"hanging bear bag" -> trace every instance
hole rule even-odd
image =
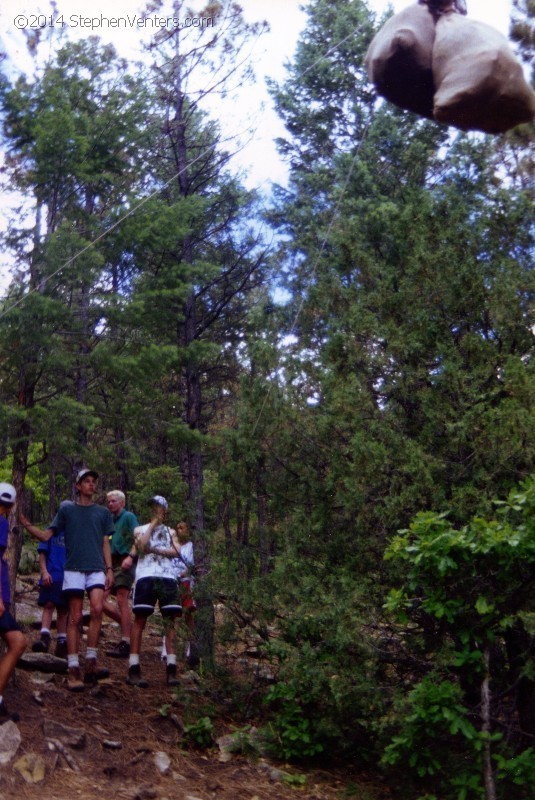
[[[522,68],[509,46],[507,39],[490,26],[454,13],[449,13],[438,18],[432,58],[432,70],[436,89],[433,115],[436,120],[464,130],[477,130],[493,134],[502,133],[520,124],[532,120],[535,115],[535,94],[525,80]]]
[[[369,46],[365,60],[365,66],[370,81],[380,95],[403,109],[409,110],[428,118],[433,118],[433,106],[434,86],[432,70],[432,54],[435,35],[435,21],[426,4],[417,3],[408,7],[390,18],[374,37]]]

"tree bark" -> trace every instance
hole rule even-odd
[[[483,744],[483,758],[484,780],[486,800],[496,800],[496,789],[492,765],[491,740],[490,742],[491,726],[491,703],[490,680],[490,647],[487,645],[484,652],[485,675],[481,687],[481,714],[482,724],[481,728],[482,732],[485,736]]]
[[[256,474],[256,490],[257,510],[258,544],[260,563],[260,568],[259,570],[260,576],[266,576],[269,571],[269,549],[267,535],[266,516],[267,518],[266,510],[267,506],[265,486],[263,480],[263,459],[261,459],[257,465]]]
[[[535,736],[535,681],[522,673],[527,663],[532,660],[535,647],[535,640],[526,629],[521,621],[517,620],[511,628],[507,629],[505,636],[506,648],[509,665],[510,682],[515,686],[515,694],[516,706],[521,730],[527,740],[526,746],[530,746],[532,737]]]
[[[225,493],[222,506],[221,517],[225,539],[225,551],[228,559],[232,556],[233,549],[231,525],[230,502],[228,495]]]

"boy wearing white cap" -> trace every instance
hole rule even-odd
[[[134,623],[131,630],[129,665],[127,683],[145,689],[149,683],[141,676],[140,661],[140,651],[143,632],[148,618],[154,611],[157,602],[163,619],[165,634],[169,637],[170,653],[167,659],[166,672],[167,684],[171,686],[178,684],[176,673],[176,655],[174,651],[175,633],[175,621],[182,613],[176,576],[175,560],[180,552],[180,544],[175,530],[170,528],[165,524],[168,508],[167,500],[159,494],[150,499],[152,510],[152,522],[134,529],[134,546],[130,554],[132,560],[138,553],[132,609],[134,614]]]

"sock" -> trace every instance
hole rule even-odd
[[[66,640],[66,634],[58,634],[57,637],[57,641],[60,642],[65,642]]]
[[[140,659],[139,654],[130,654],[129,659],[129,666],[135,666],[140,664]]]
[[[78,654],[76,654],[72,655],[68,654],[67,659],[68,664],[68,668],[79,668],[79,659]]]
[[[0,695],[0,706],[3,702],[3,695]]]
[[[96,660],[97,656],[97,648],[89,647],[87,647],[86,652],[86,659],[91,659]]]
[[[47,628],[41,628],[40,634],[42,637],[45,633],[46,634],[50,635],[50,630]]]
[[[121,641],[126,642],[128,645],[130,642],[130,638],[126,636],[123,636],[121,639]]]
[[[175,654],[171,655],[168,655],[167,658],[167,665],[176,665],[177,659]]]

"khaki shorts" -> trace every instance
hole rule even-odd
[[[121,567],[122,562],[126,556],[112,554],[112,564],[114,568],[114,584],[111,589],[111,594],[115,595],[118,588],[126,588],[129,592],[133,585],[135,577],[135,565],[132,565],[129,570],[123,570]]]

